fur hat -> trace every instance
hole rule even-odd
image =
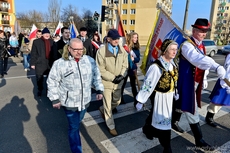
[[[208,20],[203,18],[199,18],[195,21],[194,25],[190,25],[193,27],[198,29],[203,30],[211,31],[210,27],[211,25],[209,21],[208,23]]]
[[[82,27],[81,26],[80,31],[87,31],[87,28],[86,27]]]

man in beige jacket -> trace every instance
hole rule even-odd
[[[99,109],[105,119],[107,125],[111,134],[111,135],[116,136],[117,134],[113,117],[112,110],[118,106],[120,104],[122,95],[121,90],[124,81],[124,77],[127,75],[128,63],[128,56],[126,52],[123,47],[119,45],[119,40],[120,36],[117,30],[113,29],[111,29],[108,33],[107,38],[107,42],[104,46],[100,47],[98,51],[97,50],[96,61],[98,66],[100,70],[102,79],[102,82],[104,86],[103,99],[103,105]]]

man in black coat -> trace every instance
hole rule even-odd
[[[63,27],[61,30],[62,36],[60,40],[55,43],[54,48],[53,50],[56,51],[54,57],[55,55],[54,60],[56,60],[62,57],[63,48],[70,40],[70,31],[68,27]]]
[[[91,41],[87,36],[87,28],[85,27],[81,27],[80,30],[80,35],[77,37],[82,40],[83,44],[84,48],[85,46],[86,51],[86,55],[88,55],[92,57],[93,58],[94,58],[93,47]]]
[[[53,53],[51,49],[54,43],[52,39],[50,39],[50,31],[45,27],[42,31],[42,37],[35,40],[34,41],[32,46],[31,55],[31,59],[30,64],[32,69],[35,69],[37,85],[38,89],[37,96],[41,96],[43,88],[43,75],[48,75],[49,72],[52,65],[54,61],[52,60],[51,59]]]

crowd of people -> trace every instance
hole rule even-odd
[[[191,41],[186,41],[179,46],[174,40],[169,39],[165,39],[162,44],[160,49],[161,55],[152,64],[148,69],[141,87],[140,87],[137,76],[137,63],[140,62],[140,51],[139,36],[137,32],[126,33],[126,43],[121,45],[118,31],[110,28],[102,44],[99,33],[95,32],[92,39],[87,37],[87,28],[83,27],[80,28],[80,35],[75,38],[70,39],[70,31],[68,27],[62,27],[61,32],[62,36],[59,38],[51,39],[50,31],[47,27],[42,30],[38,30],[35,39],[29,40],[27,32],[17,38],[15,33],[10,34],[0,30],[0,78],[7,74],[7,61],[10,54],[9,50],[13,49],[15,57],[22,53],[25,71],[29,71],[30,68],[35,70],[37,85],[37,97],[43,96],[44,75],[48,75],[47,82],[47,96],[52,103],[53,107],[58,109],[63,108],[69,124],[68,136],[71,149],[73,153],[81,153],[82,149],[79,131],[80,124],[90,103],[92,90],[96,92],[96,100],[103,100],[103,105],[98,108],[111,135],[116,137],[118,134],[112,114],[117,112],[116,107],[121,103],[126,103],[123,94],[127,79],[129,78],[133,96],[134,106],[138,111],[142,109],[144,103],[150,99],[152,106],[151,110],[142,129],[147,138],[151,140],[155,137],[158,138],[164,153],[171,153],[171,129],[183,133],[184,131],[178,124],[182,113],[184,113],[193,133],[195,141],[195,146],[205,150],[215,150],[204,140],[199,121],[198,107],[201,107],[201,90],[207,88],[207,79],[208,71],[212,70],[217,73],[219,79],[216,84],[210,96],[210,104],[207,111],[206,122],[213,127],[217,126],[212,117],[220,110],[221,106],[230,105],[230,88],[223,79],[227,78],[230,82],[230,54],[227,55],[224,66],[219,65],[211,58],[205,55],[205,48],[202,42],[210,28],[210,24],[207,19],[198,18],[192,26],[192,30]],[[174,59],[177,54],[179,63],[175,63]]]

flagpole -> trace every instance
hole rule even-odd
[[[184,35],[187,40],[189,40],[189,41],[195,48],[196,50],[197,48],[196,44],[192,41],[190,37],[185,34],[184,31],[182,31],[178,25],[167,15],[161,7],[158,8],[162,11],[162,12],[169,20],[180,32]],[[230,83],[227,78],[222,79],[224,80],[226,84],[230,87]]]

